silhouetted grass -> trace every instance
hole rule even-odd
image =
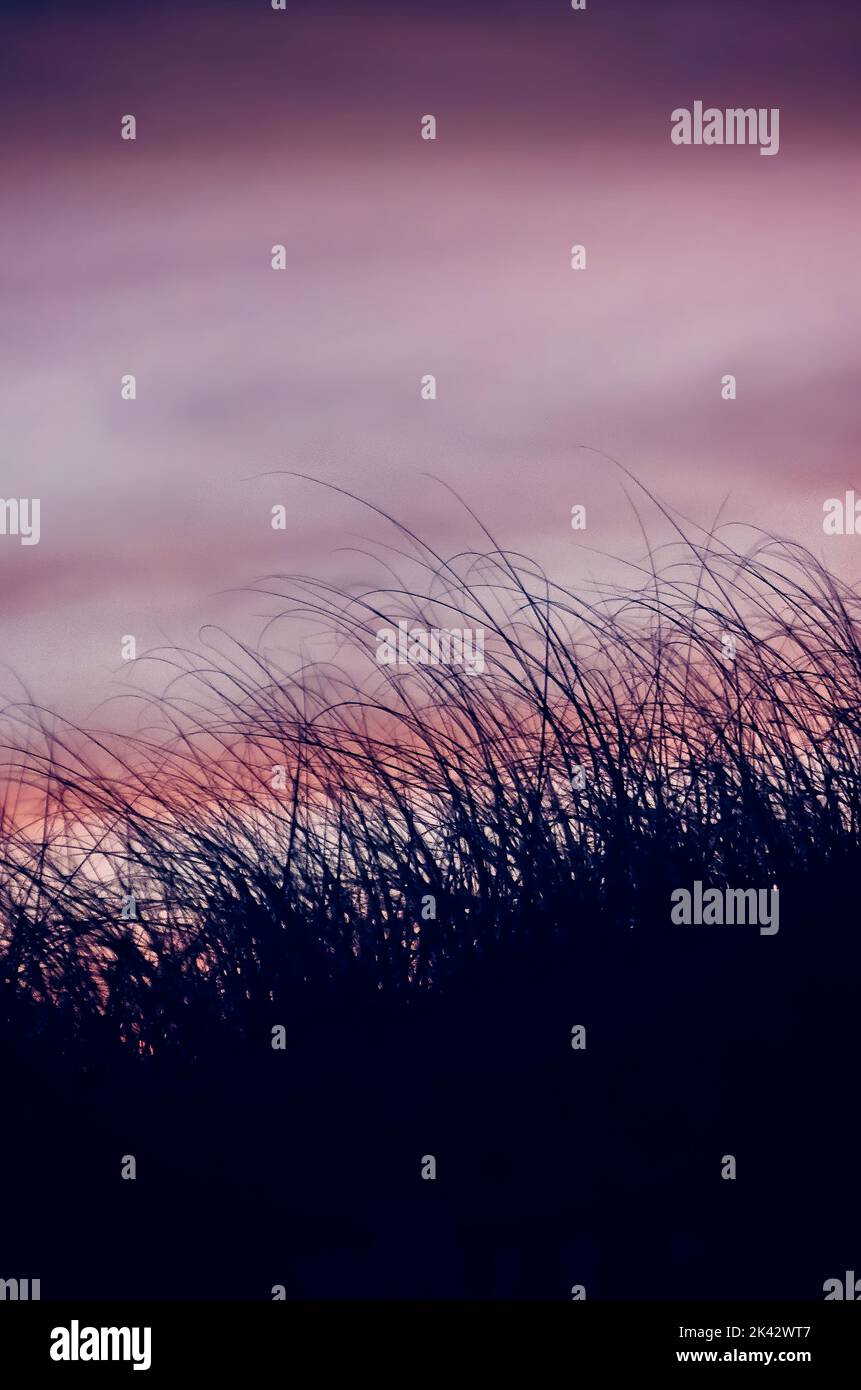
[[[178,651],[151,654],[169,673],[159,697],[145,696],[132,734],[83,731],[27,702],[6,706],[0,834],[0,1009],[7,1028],[60,1029],[153,1056],[175,1048],[190,1054],[218,1027],[240,1035],[330,1000],[411,997],[438,990],[513,945],[539,950],[597,921],[611,929],[668,914],[668,892],[696,877],[737,885],[786,886],[858,858],[861,821],[859,686],[861,619],[858,595],[798,545],[746,527],[704,532],[674,522],[677,540],[628,568],[625,582],[568,589],[482,531],[482,549],[446,560],[401,524],[385,588],[349,593],[307,577],[273,577],[256,585],[290,620],[313,624],[333,641],[333,657],[289,672],[261,650],[223,639],[204,655]],[[472,676],[457,666],[384,667],[375,662],[376,631],[403,618],[419,626],[484,628],[486,671]],[[136,920],[121,919],[122,894],[135,893]],[[435,898],[436,919],[422,920],[421,904]],[[284,767],[284,789],[272,788],[274,766]]]

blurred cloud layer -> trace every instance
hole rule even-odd
[[[737,20],[726,7],[596,5],[577,15],[560,4],[336,8],[293,4],[286,16],[250,6],[56,11],[11,16],[2,99],[8,205],[4,218],[0,495],[42,498],[42,542],[34,548],[0,536],[2,658],[45,701],[83,708],[114,688],[122,634],[135,633],[139,645],[192,641],[201,623],[219,622],[254,637],[261,604],[238,591],[269,571],[312,571],[346,583],[371,576],[371,564],[347,549],[374,526],[350,504],[271,471],[305,471],[386,504],[445,550],[475,535],[428,472],[454,483],[504,543],[535,554],[568,583],[591,565],[568,526],[572,502],[587,504],[589,545],[634,555],[643,543],[611,465],[581,445],[615,456],[672,504],[707,524],[729,492],[726,515],[796,535],[854,575],[856,538],[824,540],[821,502],[857,484],[857,227],[861,210],[851,69],[857,56],[859,18],[850,8],[751,4]],[[781,154],[770,160],[747,148],[673,148],[669,112],[698,98],[718,106],[781,106]],[[587,245],[588,271],[569,269],[572,243]],[[137,115],[138,141],[120,142],[120,118]],[[438,141],[419,140],[420,117],[436,114]],[[136,374],[138,400],[120,400],[120,376]],[[287,272],[270,270],[270,247],[286,244]],[[422,374],[437,375],[438,400],[420,400]],[[720,378],[737,375],[738,401],[721,401]],[[287,505],[287,530],[271,530],[270,507]]]

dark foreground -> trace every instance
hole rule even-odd
[[[589,1299],[824,1299],[824,1281],[861,1267],[861,1215],[857,1195],[858,1148],[857,917],[849,872],[782,892],[780,933],[766,938],[750,927],[670,927],[668,919],[629,926],[571,921],[567,942],[543,949],[537,940],[476,962],[446,994],[406,1003],[343,997],[317,1001],[301,1019],[261,1018],[258,1037],[196,1039],[199,1061],[184,1062],[181,1039],[172,1058],[118,1061],[115,1054],[16,1029],[3,1045],[5,1130],[0,1171],[4,1201],[1,1277],[40,1278],[42,1299],[271,1299],[278,1285],[289,1299],[570,1299],[577,1284]],[[287,1050],[271,1049],[271,1026],[285,1023]],[[586,1049],[571,1049],[572,1026],[586,1025]],[[125,1155],[136,1157],[136,1179],[120,1177]],[[736,1179],[720,1176],[725,1155],[736,1157]],[[436,1158],[436,1179],[420,1176],[428,1155]]]

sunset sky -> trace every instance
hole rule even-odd
[[[453,483],[505,544],[535,555],[569,585],[593,567],[584,545],[636,558],[643,544],[608,453],[687,515],[707,525],[729,492],[725,516],[797,536],[854,579],[861,539],[822,536],[822,502],[861,484],[858,272],[859,182],[857,81],[861,12],[856,4],[590,2],[578,13],[563,0],[335,5],[291,0],[284,15],[264,1],[146,5],[4,5],[0,90],[4,200],[0,345],[0,496],[41,498],[41,543],[0,535],[0,692],[13,695],[19,675],[39,700],[79,714],[122,685],[121,636],[135,633],[139,648],[193,641],[206,622],[254,639],[264,608],[242,589],[270,571],[301,571],[351,584],[380,573],[350,548],[387,531],[353,505],[294,479],[262,476],[282,468],[312,474],[385,504],[446,551],[479,539],[429,473]],[[755,147],[676,148],[669,140],[671,111],[701,101],[717,107],[780,107],[780,154],[763,159]],[[419,139],[421,117],[432,112],[439,126],[435,143]],[[570,509],[587,505],[587,533],[571,533]],[[570,270],[571,244],[587,246],[587,271]],[[137,401],[120,400],[122,374],[137,375]],[[722,374],[737,375],[738,400],[721,401]],[[423,374],[436,374],[438,400],[420,400]],[[287,271],[270,269],[272,244],[287,246]],[[124,114],[137,116],[137,141],[119,139]],[[287,530],[271,530],[270,508],[287,506]]]

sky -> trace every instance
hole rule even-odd
[[[269,611],[248,587],[270,572],[300,572],[350,585],[378,578],[364,539],[393,539],[377,517],[284,471],[308,474],[386,506],[445,552],[480,539],[437,477],[458,490],[504,544],[533,555],[570,586],[593,571],[595,550],[638,559],[643,543],[612,457],[687,516],[707,526],[716,513],[800,538],[854,580],[861,537],[823,537],[822,502],[858,486],[859,182],[857,79],[861,14],[853,3],[639,4],[592,0],[578,13],[560,0],[344,6],[291,0],[284,14],[264,2],[153,4],[2,5],[0,117],[4,198],[0,266],[0,497],[41,499],[39,545],[0,535],[0,693],[12,697],[22,679],[35,698],[78,718],[133,678],[119,656],[122,637],[135,634],[139,648],[196,642],[208,623],[253,641]],[[763,158],[756,147],[677,147],[669,140],[672,110],[707,105],[780,108],[780,153]],[[587,506],[587,531],[571,532],[571,505]],[[137,400],[121,400],[120,378],[135,373]],[[737,400],[721,400],[723,374],[737,376]],[[571,270],[572,244],[586,246],[586,270]],[[437,140],[419,138],[424,115],[436,116]],[[121,119],[133,113],[137,140],[120,140]],[[421,400],[424,374],[437,377],[437,399]],[[286,270],[272,271],[271,247],[286,246]],[[286,529],[272,530],[271,507],[286,507]]]

